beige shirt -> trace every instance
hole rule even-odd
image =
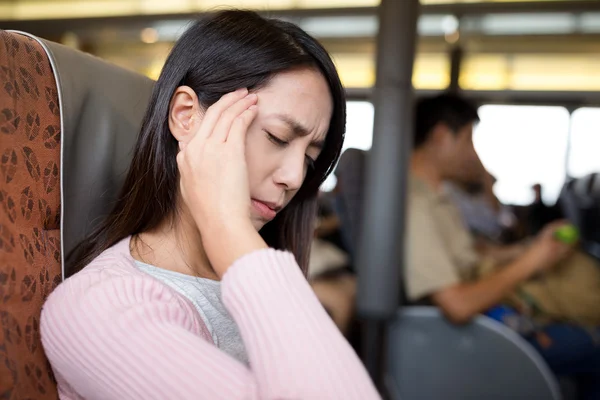
[[[427,297],[435,292],[458,283],[476,279],[478,274],[487,266],[489,260],[480,259],[475,251],[471,235],[464,225],[459,211],[447,194],[436,192],[429,185],[413,176],[409,182],[409,196],[407,230],[407,260],[405,272],[407,295],[410,301],[428,300]],[[600,269],[597,261],[580,252],[574,254],[544,274],[522,284],[516,292],[507,294],[506,302],[525,312],[534,303],[536,311],[531,315],[540,322],[557,321],[568,321],[584,326],[600,326]]]
[[[407,258],[405,274],[407,293],[409,300],[414,301],[421,300],[441,289],[469,280],[476,271],[479,258],[474,248],[474,244],[471,236],[464,224],[459,211],[450,198],[441,191],[437,192],[425,182],[412,176],[409,181],[409,194],[407,228]]]

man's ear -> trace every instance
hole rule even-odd
[[[178,142],[182,142],[186,144],[191,140],[198,128],[202,118],[202,114],[196,93],[189,86],[179,86],[176,90],[171,99],[169,109],[169,128],[171,133]]]
[[[443,146],[447,144],[449,139],[454,138],[451,129],[444,123],[440,122],[435,125],[432,129],[431,134],[431,140],[435,143]]]

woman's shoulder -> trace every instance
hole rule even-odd
[[[130,253],[129,246],[131,237],[126,237],[101,253],[89,264],[73,277],[83,276],[89,274],[101,274],[105,273],[111,276],[135,275],[141,273],[135,266],[135,262]]]
[[[102,253],[81,271],[66,279],[50,294],[43,307],[42,318],[56,318],[83,313],[90,318],[109,320],[137,308],[141,314],[150,315],[161,314],[166,310],[170,310],[169,315],[174,316],[185,325],[187,329],[205,336],[211,337],[192,304],[178,293],[151,276],[139,270],[130,254],[128,237]]]
[[[135,262],[129,251],[129,236],[101,253],[89,264],[80,271],[64,280],[52,293],[49,297],[55,297],[54,294],[61,294],[68,286],[70,295],[77,293],[83,294],[88,290],[93,288],[98,289],[107,288],[116,285],[122,285],[126,282],[131,281],[136,281],[147,282],[146,285],[153,285],[152,279],[143,279],[147,276],[135,267]]]

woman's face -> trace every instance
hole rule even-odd
[[[256,92],[258,96],[258,114],[248,130],[246,142],[246,154],[251,202],[251,217],[254,227],[259,230],[290,202],[300,188],[309,169],[320,154],[329,126],[332,115],[333,105],[327,82],[319,72],[311,69],[303,69],[281,73],[273,77],[269,84]]]

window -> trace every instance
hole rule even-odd
[[[573,112],[571,122],[571,139],[568,163],[568,171],[570,176],[577,178],[584,176],[593,172],[600,172],[600,158],[599,154],[600,146],[600,108],[580,108]]]
[[[548,204],[553,204],[556,200],[564,182],[568,134],[570,120],[568,111],[562,107],[493,105],[484,105],[479,110],[481,122],[476,128],[474,134],[475,147],[488,171],[498,179],[494,189],[499,200],[506,204],[527,205],[533,200],[532,186],[539,182],[543,188],[543,200]]]
[[[346,134],[342,152],[348,148],[355,148],[365,150],[369,150],[372,145],[374,116],[374,108],[372,103],[365,101],[349,101],[347,104],[347,115]],[[335,187],[336,181],[335,175],[331,174],[323,184],[320,190],[329,191]]]
[[[374,114],[374,107],[372,103],[365,101],[349,101],[347,104],[347,114],[346,135],[343,150],[350,148],[356,148],[364,150],[369,150],[372,145],[373,132]]]

